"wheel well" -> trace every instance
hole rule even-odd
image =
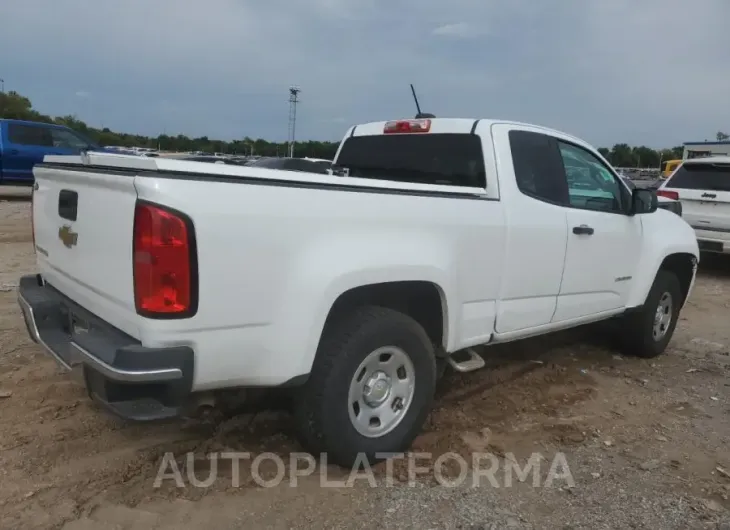
[[[668,255],[661,264],[660,269],[674,273],[679,280],[682,292],[682,305],[687,297],[693,275],[696,257],[691,254],[683,253]]]
[[[347,314],[357,307],[368,305],[386,307],[408,315],[418,322],[424,329],[436,346],[445,346],[445,325],[446,319],[445,302],[441,290],[436,284],[425,281],[398,281],[360,286],[345,292],[338,297],[330,310],[325,323],[325,329],[334,320]]]

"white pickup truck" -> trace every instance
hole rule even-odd
[[[332,175],[92,153],[76,157],[49,157],[36,168],[32,208],[39,274],[21,278],[18,297],[30,335],[63,367],[81,373],[90,396],[121,417],[141,421],[182,415],[195,400],[229,390],[282,387],[293,394],[293,417],[303,444],[314,453],[327,452],[330,460],[348,466],[362,453],[374,462],[389,453],[406,451],[428,415],[442,366],[468,372],[485,364],[470,347],[507,342],[612,318],[622,319],[626,350],[643,357],[653,357],[665,350],[694,281],[699,253],[693,229],[679,216],[658,209],[654,191],[629,189],[596,150],[577,138],[543,127],[500,121],[465,119],[409,119],[352,126],[339,146]]]

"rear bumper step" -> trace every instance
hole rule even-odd
[[[146,348],[137,341],[84,309],[44,282],[39,274],[21,277],[18,293],[18,301],[31,339],[43,347],[62,369],[73,372],[81,377],[91,398],[113,413],[126,419],[144,421],[167,419],[181,415],[191,393],[194,364],[194,352],[188,347]]]

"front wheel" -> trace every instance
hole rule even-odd
[[[624,349],[629,354],[645,358],[653,358],[664,352],[674,333],[682,303],[682,294],[679,280],[676,275],[670,272],[660,270],[657,275],[644,305],[639,311],[625,317],[626,326],[623,336]]]
[[[328,461],[347,467],[364,457],[369,463],[375,463],[390,454],[405,452],[418,434],[430,410],[436,383],[436,362],[432,343],[423,328],[409,316],[390,309],[378,307],[363,307],[326,329],[318,350],[309,380],[301,390],[294,407],[294,415],[300,440],[310,452],[327,452]]]

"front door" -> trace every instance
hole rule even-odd
[[[627,187],[604,162],[593,153],[583,147],[557,139],[568,185],[569,201],[567,212],[567,243],[565,265],[553,323],[592,315],[625,307],[640,257],[642,241],[642,225],[640,216],[627,215],[631,195]]]

